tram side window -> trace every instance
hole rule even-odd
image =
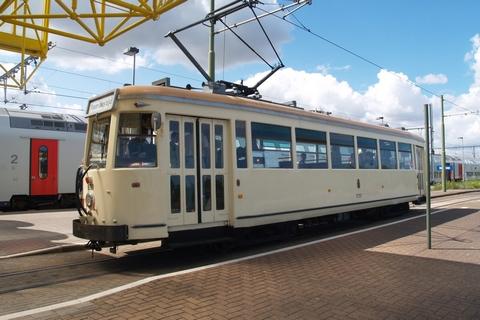
[[[378,169],[377,139],[361,137],[357,137],[357,148],[359,167],[361,169]]]
[[[93,119],[92,131],[90,141],[90,149],[88,155],[88,164],[96,164],[100,168],[105,168],[107,159],[107,150],[109,137],[110,121],[110,117],[99,119]]]
[[[397,169],[396,145],[396,142],[384,140],[380,140],[381,165],[382,169]]]
[[[173,120],[169,121],[169,137],[170,139],[169,144],[170,148],[169,152],[170,156],[170,168],[180,168],[180,159],[179,136],[179,130],[180,125],[179,121],[176,121]]]
[[[326,132],[317,131],[298,128],[295,129],[296,139],[296,149],[298,169],[328,168],[327,151]]]
[[[135,167],[157,167],[156,135],[151,126],[151,113],[124,113],[120,115],[116,154],[116,168]]]
[[[253,158],[253,164],[254,168],[292,168],[291,143],[291,128],[282,126],[251,122]]]
[[[236,149],[237,168],[247,168],[247,164],[246,141],[246,121],[236,120],[235,123],[236,141],[235,139]]]
[[[399,160],[399,165],[400,169],[405,169],[409,170],[413,169],[413,165],[412,148],[411,144],[403,143],[398,142]]]
[[[330,133],[330,144],[331,148],[332,168],[335,169],[356,169],[354,146],[354,137],[350,135],[340,134],[334,133]]]

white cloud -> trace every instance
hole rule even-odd
[[[320,71],[321,74],[326,75],[330,73],[332,72],[330,71],[347,71],[351,70],[351,65],[347,65],[336,67],[332,67],[332,66],[328,64],[326,65],[317,65],[316,68],[317,71]]]
[[[6,107],[12,109],[20,109],[20,106],[24,104],[27,106],[27,110],[36,111],[59,113],[82,115],[85,115],[84,105],[73,103],[66,104],[61,102],[56,95],[56,92],[50,88],[43,78],[35,76],[30,85],[26,95],[23,90],[15,89],[7,89],[7,99],[8,103],[5,104]]]
[[[448,78],[446,75],[442,74],[427,74],[427,75],[416,77],[415,81],[419,84],[445,84],[448,82]]]
[[[404,74],[382,70],[377,74],[378,82],[370,86],[365,93],[357,92],[345,81],[340,81],[330,74],[312,73],[287,68],[279,71],[269,80],[260,87],[261,94],[267,98],[276,97],[278,101],[287,101],[296,100],[299,106],[303,106],[307,109],[321,109],[340,116],[357,119],[364,121],[375,122],[376,117],[383,116],[387,122],[392,122],[392,125],[404,126],[414,122],[418,122],[418,114],[421,110],[422,105],[428,101],[427,97],[422,95],[420,89],[411,85]],[[267,73],[260,73],[246,80],[245,84],[252,85]]]
[[[475,36],[470,39],[472,43],[472,50],[465,55],[465,60],[471,64],[470,66],[474,74],[474,83],[471,85],[474,87],[480,87],[480,34],[476,34]]]

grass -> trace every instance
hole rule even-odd
[[[447,181],[447,189],[480,189],[480,180],[472,180],[468,181],[465,181],[465,183],[461,181],[457,182],[453,181]],[[436,191],[436,190],[440,190],[442,189],[442,185],[441,183],[437,183],[432,186],[431,190]]]

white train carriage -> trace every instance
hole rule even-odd
[[[287,106],[257,100],[161,86],[136,86],[121,88],[89,102],[87,139],[85,149],[86,169],[82,176],[83,191],[79,190],[82,200],[81,216],[73,222],[74,236],[92,240],[94,247],[159,239],[171,239],[178,235],[197,237],[207,236],[217,231],[223,234],[250,227],[295,221],[346,212],[395,205],[404,205],[423,196],[423,139],[407,132],[338,118]]]
[[[0,108],[0,209],[24,209],[32,205],[42,202],[57,202],[65,204],[75,201],[75,172],[81,162],[86,129],[86,122],[84,118],[73,115],[38,112],[32,112]]]

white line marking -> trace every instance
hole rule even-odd
[[[0,320],[7,320],[31,315],[54,310],[79,304],[94,300],[126,290],[131,289],[150,282],[162,279],[200,271],[235,263],[254,259],[288,251],[320,243],[325,242],[382,228],[421,218],[426,216],[426,213],[418,216],[407,218],[401,220],[350,232],[313,241],[262,253],[213,264],[186,270],[160,275],[148,277],[134,282],[84,297],[64,302],[37,308],[0,316]],[[449,207],[441,210],[436,210],[430,214],[436,214],[450,210]]]
[[[47,253],[58,249],[59,250],[76,247],[80,246],[84,246],[84,244],[64,244],[66,245],[61,245],[45,248],[30,251],[13,254],[10,255],[0,256],[0,260],[3,259],[7,259],[17,257],[21,257],[26,256],[43,253]]]

